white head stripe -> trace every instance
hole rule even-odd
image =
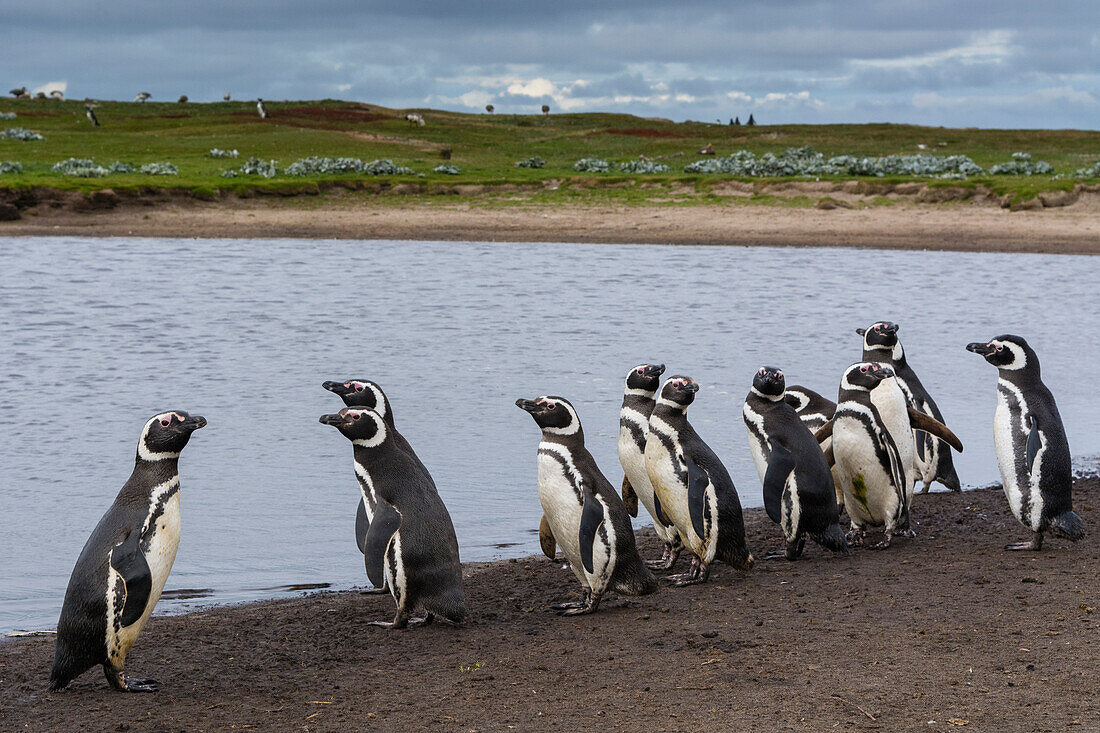
[[[546,397],[539,397],[540,400],[545,400],[561,406],[569,412],[570,416],[570,423],[564,427],[543,427],[543,431],[551,434],[564,435],[569,435],[577,433],[580,428],[580,421],[576,412],[572,406],[563,400]]]
[[[804,393],[797,391],[788,391],[784,394],[793,396],[800,403],[796,409],[798,411],[804,410],[808,405],[810,401],[809,397]]]
[[[772,401],[778,401],[782,399],[783,395],[771,395],[762,393],[753,386],[750,389],[751,392],[759,397]]]
[[[152,462],[174,458],[178,458],[181,453],[177,451],[167,451],[159,452],[150,450],[146,444],[146,440],[150,430],[155,423],[166,417],[176,416],[182,419],[176,412],[165,412],[157,415],[149,419],[144,427],[140,437],[137,451],[140,458],[146,461]]]
[[[349,410],[347,414],[359,414],[370,419],[375,423],[377,430],[374,436],[368,439],[356,439],[352,440],[353,445],[367,448],[371,448],[379,446],[386,440],[387,432],[384,420],[374,410],[365,409],[363,410]]]
[[[993,341],[994,345],[1000,345],[1005,349],[1011,352],[1013,356],[1013,360],[1007,364],[1002,365],[998,365],[998,368],[1004,370],[1018,370],[1024,368],[1027,364],[1027,356],[1025,351],[1019,345],[1012,342],[1004,341]]]
[[[871,391],[866,387],[852,384],[849,380],[849,374],[860,365],[856,365],[845,372],[841,384],[841,389],[863,391]]]

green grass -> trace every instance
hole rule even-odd
[[[710,193],[711,185],[730,176],[683,174],[683,166],[700,158],[695,151],[710,142],[720,156],[741,149],[780,153],[787,147],[808,145],[828,156],[845,153],[872,156],[918,153],[918,143],[937,155],[966,154],[985,169],[1021,150],[1052,164],[1057,173],[1068,175],[1100,159],[1100,132],[1071,130],[991,130],[934,128],[892,124],[731,126],[692,122],[680,123],[615,114],[496,115],[420,110],[428,124],[421,128],[403,121],[405,111],[337,101],[268,102],[271,119],[260,120],[252,102],[199,104],[104,102],[95,110],[103,126],[95,129],[85,118],[83,101],[0,100],[0,111],[16,111],[18,119],[0,122],[0,129],[22,126],[43,134],[47,140],[31,142],[0,140],[0,159],[22,162],[24,173],[0,176],[0,187],[43,186],[74,190],[157,188],[184,188],[205,199],[224,191],[256,190],[276,194],[315,193],[326,184],[357,185],[382,182],[427,184],[429,191],[456,185],[542,184],[559,180],[558,190],[537,193],[536,200],[598,202],[603,199],[638,204],[695,204],[675,191],[682,186],[693,187],[702,200],[728,200]],[[427,176],[346,176],[221,178],[222,170],[238,166],[250,156],[277,160],[281,167],[308,156],[389,158]],[[113,175],[97,179],[68,178],[50,171],[52,164],[69,157],[91,158],[105,166],[118,159],[135,165],[164,160],[180,167],[178,176]],[[1050,180],[1050,176],[984,176],[966,181],[932,181],[936,186],[986,186],[999,193],[1027,199],[1042,191],[1072,187],[1074,180]],[[670,173],[641,175],[575,173],[571,165],[581,157],[597,157],[617,163],[643,155],[670,164]],[[432,174],[447,149],[461,175]],[[515,168],[514,162],[537,155],[549,162],[544,169]],[[209,149],[239,149],[240,159],[210,159]],[[927,178],[867,178],[886,184]],[[635,185],[646,182],[663,183],[664,188],[645,190]],[[810,199],[784,202],[793,206],[813,205]]]

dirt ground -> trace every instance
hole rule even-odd
[[[304,238],[478,241],[523,241],[859,247],[1084,254],[1100,254],[1100,193],[1083,193],[1070,205],[1012,212],[992,202],[919,203],[919,195],[893,196],[892,206],[867,205],[874,197],[790,184],[776,195],[826,196],[842,205],[829,209],[745,204],[748,193],[732,187],[719,202],[686,206],[569,205],[528,203],[521,191],[514,202],[491,204],[477,198],[434,196],[426,202],[413,196],[380,195],[359,191],[334,191],[318,196],[235,198],[205,201],[153,192],[134,199],[101,192],[88,198],[73,192],[23,210],[21,220],[0,222],[0,236],[55,235],[244,238]]]
[[[748,510],[745,524],[758,565],[749,575],[718,565],[709,584],[634,598],[608,596],[597,615],[561,619],[545,608],[577,591],[572,573],[541,556],[465,568],[472,619],[463,629],[439,625],[393,633],[364,623],[392,616],[390,597],[346,592],[216,609],[151,621],[127,662],[132,675],[157,677],[163,689],[153,696],[112,693],[98,669],[87,673],[61,694],[45,691],[54,639],[25,638],[0,642],[0,729],[14,731],[204,731],[238,729],[332,731],[463,731],[930,730],[1027,731],[1100,730],[1100,479],[1088,478],[1076,483],[1075,505],[1091,532],[1081,543],[1050,539],[1040,553],[1005,553],[1003,544],[1026,537],[997,488],[916,497],[917,537],[880,552],[861,549],[848,558],[832,556],[812,544],[799,563],[761,559],[767,550],[779,548],[779,532],[760,510]],[[643,555],[658,555],[653,535],[643,533]]]

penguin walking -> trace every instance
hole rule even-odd
[[[626,507],[585,446],[581,423],[574,407],[562,397],[543,396],[532,400],[518,399],[516,405],[531,415],[542,432],[538,450],[538,490],[545,521],[567,558],[583,590],[582,601],[555,604],[550,607],[562,615],[579,615],[593,613],[598,609],[603,594],[609,590],[626,595],[645,595],[657,590],[657,582],[638,554],[633,531]]]
[[[125,659],[157,604],[174,561],[180,538],[180,482],[177,462],[193,431],[206,426],[206,419],[180,411],[169,411],[151,417],[140,434],[133,472],[85,544],[70,578],[57,628],[57,641],[49,685],[50,690],[60,690],[92,666],[100,664],[109,683],[115,690],[129,692],[153,692],[159,688],[155,680],[129,678],[123,674]]]
[[[362,542],[368,576],[377,587],[387,586],[396,602],[396,613],[393,622],[370,622],[387,628],[402,629],[412,625],[430,624],[437,614],[455,624],[463,623],[467,615],[457,540],[448,511],[439,496],[431,476],[412,452],[403,450],[383,416],[369,408],[347,407],[337,413],[320,416],[319,422],[335,427],[352,442],[356,465],[366,467],[370,485],[378,500],[376,512]],[[423,619],[411,619],[411,613],[421,608],[427,613]]]
[[[941,423],[945,423],[942,413],[907,361],[903,347],[897,336],[899,325],[889,322],[881,321],[873,324],[867,329],[856,329],[857,334],[863,336],[863,361],[883,363],[890,367],[910,406]],[[920,493],[927,493],[934,481],[938,481],[951,490],[957,492],[962,490],[947,442],[916,428],[914,432],[915,459],[918,476],[924,483]]]
[[[813,433],[817,431],[833,418],[836,407],[835,403],[809,388],[799,385],[795,385],[786,388],[783,400],[792,407],[804,425]],[[838,513],[842,513],[844,509],[844,497],[842,487],[831,459],[832,453],[831,436],[824,439],[820,445],[822,451],[830,458],[829,462],[833,476]]]
[[[906,398],[889,367],[877,362],[864,362],[850,366],[843,376],[834,418],[823,426],[815,436],[820,441],[831,435],[836,472],[843,486],[845,508],[853,524],[847,538],[850,546],[863,546],[866,526],[883,526],[883,539],[871,549],[884,549],[889,546],[895,532],[915,536],[910,526],[910,512],[915,476],[913,429],[918,427],[944,439],[960,452],[963,446],[945,425],[908,406]]]
[[[664,544],[664,552],[661,560],[646,562],[647,566],[653,569],[667,570],[673,567],[683,547],[678,531],[662,510],[651,483],[645,465],[645,447],[647,439],[649,419],[655,404],[656,393],[660,385],[660,377],[665,369],[664,365],[642,364],[632,369],[626,379],[623,401],[620,413],[620,430],[618,444],[618,455],[624,474],[622,489],[623,500],[631,516],[637,516],[639,500],[654,520],[654,531]]]
[[[752,568],[754,560],[746,545],[742,510],[733,481],[716,455],[698,435],[687,420],[686,411],[698,390],[698,385],[691,377],[673,376],[665,382],[650,418],[645,453],[646,468],[655,493],[664,513],[677,529],[684,544],[695,555],[689,573],[670,577],[675,586],[707,582],[711,562],[718,558],[745,572]]]
[[[750,448],[763,486],[764,505],[769,517],[782,527],[787,546],[784,553],[770,554],[764,558],[783,556],[790,561],[797,560],[803,552],[806,535],[833,552],[848,554],[848,545],[840,527],[833,477],[821,447],[791,405],[785,401],[785,378],[781,370],[766,366],[757,371],[743,407],[743,416],[749,435]]]
[[[343,382],[325,381],[322,386],[340,397],[347,407],[363,407],[375,410],[385,421],[394,441],[399,449],[407,453],[418,465],[422,471],[427,472],[403,435],[396,429],[390,402],[380,386],[373,381],[352,379]],[[394,509],[379,500],[374,489],[369,467],[355,460],[354,464],[355,474],[360,487],[361,496],[355,519],[355,536],[357,545],[364,556],[369,578],[376,592],[385,592],[385,578],[381,571],[381,564],[376,561],[373,565],[366,557],[366,538],[370,525],[378,513],[392,514]],[[383,520],[389,524],[396,523],[396,517],[390,516]],[[373,578],[370,574],[372,566],[377,571]]]
[[[266,109],[266,107],[262,99],[258,97],[257,104],[257,108],[259,115],[261,119],[268,119],[269,115]]]
[[[1071,456],[1066,435],[1054,397],[1041,379],[1039,360],[1036,353],[1022,337],[1002,334],[987,343],[971,343],[966,348],[998,368],[998,400],[994,418],[994,442],[1004,491],[1014,516],[1033,533],[1031,541],[1007,544],[1006,550],[1041,550],[1044,531],[1076,542],[1085,536],[1083,521],[1073,510]]]
[[[94,127],[99,127],[100,124],[95,113],[92,105],[85,105],[87,119],[92,123]]]

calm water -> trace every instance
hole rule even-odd
[[[762,503],[739,409],[755,370],[764,363],[782,367],[790,379],[835,397],[840,373],[861,355],[855,328],[883,318],[899,322],[909,358],[967,448],[956,464],[965,486],[997,481],[991,433],[996,371],[962,346],[1008,331],[1027,336],[1043,359],[1045,379],[1058,398],[1076,458],[1085,463],[1100,455],[1100,427],[1094,419],[1100,370],[1095,343],[1100,257],[756,248],[382,242],[31,238],[0,240],[0,518],[0,630],[50,628],[56,621],[69,573],[89,532],[130,473],[139,428],[154,412],[178,407],[209,418],[181,457],[184,535],[167,589],[192,591],[165,597],[157,611],[279,595],[299,584],[361,585],[367,582],[352,530],[358,496],[348,441],[316,418],[341,406],[319,383],[328,378],[371,377],[388,391],[399,427],[431,470],[456,526],[465,561],[537,552],[536,425],[513,401],[546,393],[565,395],[579,408],[590,448],[615,486],[622,479],[615,452],[622,378],[638,361],[664,361],[672,372],[692,375],[704,386],[689,414],[697,428],[729,466],[745,506]]]

